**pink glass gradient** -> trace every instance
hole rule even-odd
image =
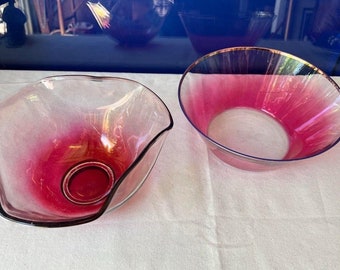
[[[0,130],[2,137],[0,144],[0,158],[1,162],[0,175],[2,214],[16,220],[44,226],[57,226],[70,225],[90,219],[104,211],[116,208],[133,195],[144,182],[156,161],[167,133],[172,127],[172,118],[165,104],[149,89],[137,82],[121,78],[82,76],[58,76],[44,79],[36,83],[28,85],[17,94],[0,103]]]
[[[179,88],[179,100],[184,113],[191,123],[203,137],[215,153],[223,160],[237,167],[251,170],[255,169],[268,168],[267,165],[308,158],[324,152],[338,142],[340,135],[340,105],[339,88],[334,81],[317,68],[300,59],[285,53],[264,48],[248,47],[237,47],[214,52],[203,57],[190,66],[182,77]],[[288,139],[288,148],[284,156],[276,158],[265,156],[257,156],[245,151],[240,152],[233,146],[226,145],[210,136],[209,128],[216,116],[236,108],[260,112],[277,123],[281,127]],[[264,142],[254,134],[248,134],[254,137],[254,141],[261,142],[261,147],[274,147]],[[222,124],[225,130],[232,129],[227,122]],[[271,149],[266,149],[263,153],[268,153]],[[255,120],[258,115],[252,114]]]

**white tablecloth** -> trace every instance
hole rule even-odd
[[[177,87],[181,75],[149,74],[106,74],[134,79],[146,85],[156,92],[167,104],[176,123],[168,136],[155,167],[144,185],[133,198],[117,210],[110,212],[93,222],[79,226],[49,229],[22,225],[0,218],[0,269],[195,269],[340,269],[340,145],[317,157],[272,171],[258,172],[243,171],[227,165],[208,153],[204,143],[187,121],[181,111],[177,99]],[[12,81],[33,81],[49,75],[61,74],[65,72],[15,71],[0,70],[0,83]],[[12,94],[0,87],[0,98]],[[335,78],[339,84],[340,78]]]

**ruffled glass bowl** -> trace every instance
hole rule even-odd
[[[224,161],[239,168],[250,170],[260,170],[267,169],[293,161],[302,160],[321,154],[336,144],[340,137],[340,89],[334,81],[320,70],[311,64],[292,55],[275,50],[265,48],[247,47],[235,47],[214,52],[204,56],[191,65],[182,76],[179,87],[179,101],[184,114],[196,130],[200,133],[211,150]]]
[[[172,127],[173,121],[170,112],[160,98],[150,90],[138,82],[122,78],[73,75],[44,78],[38,82],[27,85],[16,94],[0,103],[0,164],[1,214],[9,219],[42,226],[62,226],[79,224],[93,220],[108,210],[115,209],[133,195],[143,183],[155,163],[167,134]]]

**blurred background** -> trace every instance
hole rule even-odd
[[[167,17],[159,33],[159,37],[181,37],[186,38],[187,34],[178,13],[193,10],[203,13],[233,18],[235,14],[241,15],[259,11],[271,12],[274,16],[268,31],[262,36],[261,40],[269,41],[266,43],[257,43],[261,45],[271,46],[284,49],[299,55],[299,50],[309,50],[300,45],[302,41],[317,47],[318,51],[332,52],[333,59],[335,71],[330,71],[330,75],[337,75],[339,67],[340,39],[340,0],[334,0],[220,0],[174,0],[174,5]],[[15,5],[27,15],[27,22],[25,26],[26,35],[61,35],[65,34],[72,35],[100,35],[104,33],[87,5],[88,0],[17,0]],[[100,0],[100,4],[110,11],[117,1],[124,0]],[[0,19],[0,34],[6,33],[6,24]],[[5,4],[0,6],[0,12],[7,6]],[[98,0],[90,0],[94,3],[98,3]],[[60,5],[58,10],[58,2]]]
[[[340,33],[340,1],[336,0],[258,0],[254,1],[250,0],[212,0],[208,1],[200,0],[175,0],[175,4],[165,22],[161,34],[168,36],[182,36],[186,34],[177,13],[184,10],[201,10],[208,13],[222,13],[231,14],[261,10],[266,10],[274,13],[275,17],[268,37],[280,39],[285,39],[314,40],[335,32]],[[35,34],[39,33],[48,34],[58,30],[60,26],[58,19],[57,0],[17,0],[17,4],[24,12],[28,16],[27,29],[28,34]],[[94,27],[90,29],[83,29],[78,31],[82,34],[101,34],[100,29],[86,4],[88,0],[61,0],[62,5],[63,17],[65,27],[79,23],[85,23]],[[102,0],[99,2],[110,10],[117,0]],[[5,26],[1,22],[1,28],[3,32]],[[0,8],[3,9],[5,5]]]

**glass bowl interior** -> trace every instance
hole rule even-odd
[[[292,55],[278,51],[265,48],[249,47],[237,47],[217,51],[204,56],[190,66],[183,75],[179,87],[179,99],[182,110],[191,123],[220,157],[227,162],[239,167],[250,168],[249,163],[267,164],[309,158],[325,151],[338,142],[340,135],[340,107],[339,88],[334,81],[316,67]]]
[[[46,78],[38,82],[27,85],[16,94],[0,103],[0,131],[2,138],[0,145],[0,177],[2,214],[13,219],[38,225],[53,226],[70,225],[93,219],[107,210],[116,208],[132,196],[143,183],[156,160],[167,133],[173,126],[171,114],[161,99],[149,89],[138,82],[121,78],[72,75]]]

